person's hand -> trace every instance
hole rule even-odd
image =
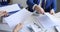
[[[5,11],[3,12],[4,16],[8,16],[8,13]]]
[[[50,9],[50,13],[51,15],[55,14],[54,9],[52,9],[51,11]]]
[[[13,31],[13,32],[17,32],[22,29],[23,25],[24,24],[19,23],[21,24],[17,24],[17,25]]]
[[[44,14],[45,12],[43,8],[40,8],[40,13]]]
[[[37,10],[38,13],[44,14],[45,10],[44,12],[44,9],[38,6],[34,6],[36,7],[33,9]]]
[[[0,11],[0,16],[7,16],[7,12],[5,11]]]

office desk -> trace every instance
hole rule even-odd
[[[37,20],[33,18],[35,17],[32,15],[28,18],[26,19],[28,20],[24,21],[24,26],[20,32],[31,32],[27,29],[26,25],[27,26],[30,24],[34,23],[34,22],[38,24],[38,25],[42,27],[43,29],[44,30],[44,28],[40,25],[42,24],[37,23],[38,22],[34,20]],[[7,25],[9,24],[0,24],[0,30],[12,31],[13,31],[13,28],[11,28]],[[41,31],[42,32],[56,32],[54,28],[54,27],[51,28],[47,29],[49,30]]]

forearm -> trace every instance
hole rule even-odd
[[[39,5],[40,1],[41,0],[35,0],[36,1],[36,5],[34,1],[34,0],[27,0],[27,5],[34,10],[33,6],[34,8],[34,6]]]
[[[19,24],[14,28],[13,32],[19,32],[19,30],[21,30],[23,26],[21,23]]]
[[[31,8],[36,4],[32,1],[34,0],[27,0],[27,5],[31,7]]]
[[[52,8],[54,11],[55,12],[57,8],[57,1],[55,0],[53,0]]]

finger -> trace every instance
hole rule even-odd
[[[53,14],[51,11],[50,14]]]
[[[17,24],[13,31],[16,32],[17,31],[18,32],[21,28],[22,30],[23,25],[20,23],[21,24]]]
[[[53,15],[55,13],[52,12],[49,14]]]
[[[5,10],[3,13],[4,13],[4,16],[8,16],[8,14]]]

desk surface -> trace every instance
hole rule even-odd
[[[24,20],[24,26],[22,30],[19,32],[30,32],[27,28],[26,26],[29,24],[33,24],[31,23],[35,22],[35,18],[34,20],[33,16],[29,17],[25,22]],[[0,29],[1,27],[0,31],[2,29],[3,30],[12,31],[14,29],[9,28],[9,26],[7,24],[5,25],[6,24],[2,25],[0,23]],[[45,32],[55,32],[54,28],[53,27],[48,30]],[[40,24],[39,24],[40,26],[42,25]],[[37,23],[38,22],[36,22],[36,23]]]

